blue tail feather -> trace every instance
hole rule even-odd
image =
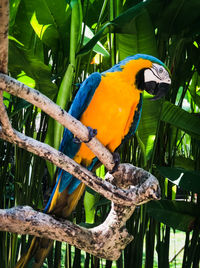
[[[79,185],[81,182],[81,181],[69,173],[60,169],[59,168],[58,176],[57,180],[51,195],[46,206],[45,207],[44,212],[46,213],[48,210],[50,206],[54,195],[59,182],[60,180],[59,190],[60,194],[62,192],[68,187],[68,193],[69,195],[73,193]],[[95,157],[90,165],[90,166],[87,167],[88,170],[92,170],[96,163],[97,163],[98,159],[98,158]]]
[[[63,172],[63,176],[62,176],[59,188],[59,192],[63,192],[69,185],[68,192],[70,194],[72,194],[79,185],[81,182],[81,181],[67,172],[65,171],[61,171]],[[94,166],[98,160],[97,158],[94,158],[92,162],[87,168],[88,170],[92,170]]]
[[[57,180],[52,192],[50,197],[44,209],[45,214],[47,212],[49,208],[54,195],[56,189],[60,179],[60,176],[58,176]]]

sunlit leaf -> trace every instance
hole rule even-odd
[[[113,23],[109,22],[107,23],[99,30],[97,34],[93,35],[95,36],[81,48],[77,55],[82,55],[88,53],[97,43],[100,39],[104,33],[108,31],[106,28]]]
[[[108,52],[100,42],[98,41],[96,45],[95,45],[93,49],[95,52],[100,54],[106,57],[107,55],[107,57],[111,55]],[[84,38],[83,45],[84,45],[90,40],[94,37],[94,35],[91,29],[86,25],[85,27]]]
[[[32,52],[24,48],[14,41],[10,41],[9,46],[10,51],[9,56],[9,70],[16,74],[16,76],[20,74],[23,71],[29,77],[35,81],[36,88],[44,94],[48,96],[49,98],[53,99],[54,97],[57,93],[57,86],[51,82],[51,73],[50,68],[41,61],[41,60],[34,56]],[[28,80],[24,81],[25,82]]]
[[[31,1],[25,1],[25,5],[28,18],[35,32],[42,41],[46,44],[53,49],[56,49],[59,43],[64,51],[64,45],[66,45],[67,36],[69,36],[69,31],[67,31],[69,26],[69,22],[67,25],[67,22],[71,13],[69,6],[65,0],[60,0],[56,2],[52,0],[45,0],[43,1],[39,0]]]

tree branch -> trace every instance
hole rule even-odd
[[[0,72],[5,73],[6,75],[8,68],[7,70],[8,62],[8,36],[9,16],[9,1],[7,0],[0,0]],[[3,102],[3,92],[1,86],[0,87],[0,114],[4,115],[0,118],[0,121],[1,125],[7,129],[7,133],[12,134],[12,127],[9,121]]]
[[[89,135],[87,127],[85,126],[79,121],[73,117],[53,102],[47,97],[38,91],[27,86],[20,82],[15,79],[8,76],[0,73],[0,88],[5,91],[11,94],[24,99],[29,102],[36,106],[42,110],[49,115],[66,128],[67,128],[77,137],[82,141],[87,140]],[[115,165],[112,155],[109,150],[104,147],[95,137],[90,142],[86,144],[93,152],[98,158],[105,166],[108,170],[112,170]]]
[[[87,229],[72,223],[66,220],[56,219],[49,215],[35,211],[30,207],[26,206],[24,207],[17,207],[0,211],[0,230],[23,234],[28,234],[59,241],[66,242],[90,253],[98,257],[113,260],[117,260],[120,256],[121,250],[125,248],[128,243],[130,243],[133,238],[122,225],[116,226],[113,224],[116,220],[117,216],[116,212],[112,208],[109,216],[111,225],[108,221],[103,223],[97,227],[91,229]],[[132,214],[133,209],[127,208],[128,212]]]
[[[7,0],[0,0],[0,72],[7,73],[8,59],[8,35],[9,17],[9,1]]]
[[[88,186],[94,190],[98,192],[108,199],[118,204],[125,205],[129,206],[135,204],[143,203],[149,199],[157,199],[159,195],[159,187],[157,179],[154,176],[147,172],[131,165],[127,166],[125,171],[125,164],[119,166],[118,170],[116,173],[119,179],[124,176],[125,173],[130,175],[123,178],[124,182],[131,184],[134,176],[138,171],[140,174],[140,179],[147,178],[147,182],[143,191],[148,193],[144,200],[140,200],[138,194],[138,189],[135,187],[125,190],[118,188],[110,183],[99,178],[91,172],[85,168],[78,164],[73,160],[67,156],[48,145],[30,138],[15,130],[13,130],[13,135],[9,136],[4,133],[0,126],[0,137],[3,139],[16,144],[20,147],[29,151],[51,162],[57,166],[68,172],[82,181]],[[152,192],[149,195],[149,189]]]
[[[138,197],[138,202],[131,206],[127,206],[112,204],[111,210],[105,221],[99,226],[89,229],[76,225],[66,220],[56,219],[52,216],[35,211],[29,207],[20,207],[4,210],[0,210],[0,230],[18,233],[21,234],[28,234],[60,241],[66,242],[79,248],[100,258],[103,258],[111,260],[117,260],[120,256],[122,251],[133,238],[124,226],[127,221],[134,211],[136,206],[139,205],[141,200],[145,201],[147,198],[151,198],[151,191],[148,197],[145,189],[149,179],[148,177],[143,177],[143,181],[135,185]],[[137,176],[139,179],[141,170],[137,170],[134,179],[135,184],[137,181]],[[123,169],[125,172],[125,178],[128,174],[124,164]],[[105,178],[112,179],[112,176],[108,173]]]

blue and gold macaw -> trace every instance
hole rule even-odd
[[[144,89],[153,96],[153,101],[165,96],[171,83],[170,75],[167,68],[163,62],[152,56],[141,54],[136,55],[128,57],[108,70],[102,73],[93,73],[82,83],[77,93],[69,111],[72,116],[79,120],[90,129],[90,132],[97,130],[96,138],[113,153],[123,142],[134,134],[137,128],[140,118],[142,106],[142,93]],[[75,177],[59,168],[56,184],[44,211],[65,218],[69,216],[76,206],[85,189],[85,185]],[[85,166],[91,170],[98,160],[85,143],[79,143],[75,142],[74,135],[67,129],[65,129],[62,141],[60,147],[60,151],[72,158],[78,163]],[[24,267],[30,258],[36,254],[36,263],[34,267],[40,267],[51,246],[50,240],[35,238],[32,243],[26,256],[23,257],[21,262],[19,262],[17,267]],[[42,246],[42,240],[45,246]]]

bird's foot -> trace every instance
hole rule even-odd
[[[118,167],[120,163],[120,156],[118,152],[114,152],[113,155],[113,159],[115,164],[112,170],[108,172],[111,174],[113,174],[116,170],[117,172]]]
[[[79,144],[81,143],[81,140],[79,138],[75,137],[74,136],[73,141],[74,143]]]
[[[89,132],[88,136],[88,140],[86,141],[83,142],[86,143],[90,142],[92,138],[94,138],[97,134],[97,129],[94,129],[90,127],[86,127],[88,128],[88,134]]]
[[[92,139],[93,138],[97,135],[97,129],[94,129],[90,127],[86,127],[88,128],[88,140],[84,141],[83,142],[86,143],[90,142]],[[76,136],[73,140],[73,142],[78,144],[82,142],[82,141],[78,138]]]

